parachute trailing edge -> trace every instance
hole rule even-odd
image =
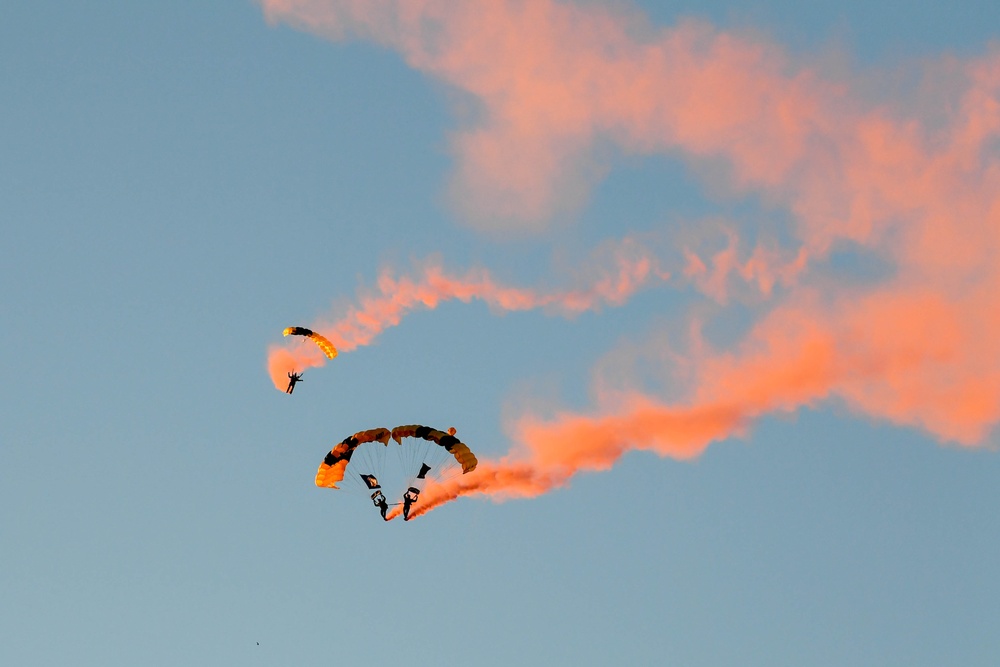
[[[333,344],[323,336],[307,328],[295,326],[285,328],[283,332],[283,336],[295,335],[309,338],[318,346],[327,358],[332,359],[336,357],[338,353]]]

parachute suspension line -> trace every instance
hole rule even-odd
[[[400,444],[396,445],[400,462],[400,466],[399,470],[403,473],[402,477],[405,483],[404,487],[398,490],[397,497],[393,498],[394,503],[403,503],[402,496],[408,487],[412,485],[412,481],[410,472],[412,469],[412,463],[414,456],[411,440],[410,438],[400,438]]]
[[[392,440],[390,446],[396,450],[396,455],[399,465],[399,470],[407,471],[407,459],[406,454],[403,450],[402,440],[399,444]]]
[[[426,463],[434,468],[435,464],[432,448],[436,445],[431,441],[420,439],[422,445],[420,448],[420,454],[414,462],[412,467],[414,478],[419,472],[420,466]]]
[[[419,445],[413,449],[414,453],[414,456],[410,463],[411,474],[415,476],[417,473],[420,465],[429,458],[431,442],[420,438],[413,438],[414,442]]]
[[[373,475],[382,485],[382,478],[384,471],[385,452],[381,451],[379,447],[385,447],[379,442],[373,441],[360,443],[352,453],[350,463],[345,471],[344,478],[341,483],[341,488],[352,493],[358,493],[370,496],[372,490],[360,475]]]
[[[364,492],[367,488],[358,473],[377,474],[372,469],[369,452],[368,451],[370,443],[362,443],[353,451],[351,462],[348,467],[349,473],[345,470],[345,479],[349,478],[353,491]]]
[[[462,467],[454,457],[454,454],[442,448],[442,453],[444,454],[444,458],[442,462],[442,470],[441,474],[443,478],[448,479],[464,474]]]
[[[425,441],[414,437],[408,438],[410,455],[406,468],[408,485],[413,486],[416,481],[416,476],[420,465],[422,461],[426,456]]]
[[[370,443],[361,443],[356,450],[352,458],[352,464],[348,467],[353,468],[350,478],[360,492],[368,487],[361,480],[359,473],[370,474],[377,474],[372,468],[371,456],[369,451],[370,447]]]
[[[358,475],[358,471],[362,470],[367,473],[371,472],[365,455],[366,443],[362,443],[353,451],[351,462],[345,472],[345,479],[349,479],[353,491],[362,491],[365,486]]]
[[[362,446],[366,449],[365,454],[365,465],[369,470],[358,472],[374,475],[381,485],[383,475],[384,471],[385,447],[382,443],[374,441]],[[368,486],[362,482],[366,492],[369,491]],[[358,478],[360,481],[360,474]]]
[[[427,457],[426,441],[416,438],[411,438],[412,443],[418,445],[411,448],[411,459],[409,463],[408,474],[408,486],[417,486],[417,481],[416,476],[422,463]],[[422,484],[419,488],[422,490]]]
[[[402,466],[401,470],[408,476],[412,461],[413,455],[412,441],[408,438],[401,438],[399,447],[401,452],[402,462]]]
[[[404,469],[406,478],[406,484],[407,488],[414,486],[416,480],[417,462],[422,456],[421,450],[418,439],[411,437],[403,438],[404,446],[407,451],[406,461]]]

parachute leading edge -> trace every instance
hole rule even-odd
[[[323,336],[307,328],[295,326],[285,328],[283,332],[283,336],[295,335],[307,337],[314,341],[319,348],[320,348],[327,358],[332,359],[336,357],[338,353],[336,349],[330,341]]]

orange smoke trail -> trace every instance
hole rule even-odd
[[[465,495],[479,495],[495,500],[536,496],[565,485],[579,472],[608,470],[629,451],[646,451],[680,460],[693,459],[712,443],[744,435],[761,415],[776,412],[790,413],[836,396],[855,408],[903,425],[916,425],[944,440],[972,447],[980,444],[1000,418],[1000,341],[981,332],[998,330],[1000,310],[979,312],[982,295],[973,294],[962,300],[945,299],[931,290],[914,288],[903,294],[896,290],[876,291],[830,302],[815,293],[803,293],[798,301],[781,306],[761,320],[733,353],[700,349],[693,361],[698,374],[687,401],[673,405],[637,392],[604,393],[598,414],[561,413],[548,420],[523,415],[514,425],[516,449],[498,462],[482,461],[474,473],[426,488],[411,518]]]
[[[458,478],[443,482],[430,482],[421,494],[419,502],[410,513],[411,520],[442,504],[468,494],[485,494],[494,498],[530,498],[543,494],[565,483],[569,475],[556,471],[546,471],[528,463],[481,461],[475,470]],[[397,507],[390,510],[390,516],[394,518],[403,512]]]
[[[380,272],[375,292],[360,294],[357,306],[350,308],[340,319],[329,325],[316,325],[311,327],[325,335],[342,354],[370,344],[386,328],[398,325],[405,315],[417,309],[433,310],[443,303],[454,299],[465,303],[478,299],[501,313],[541,309],[572,316],[606,306],[621,306],[637,291],[652,281],[665,281],[671,276],[661,268],[656,260],[635,244],[625,242],[616,248],[615,267],[602,270],[588,287],[548,292],[504,286],[496,282],[486,270],[470,271],[460,276],[449,274],[438,265],[428,265],[415,277],[406,276],[396,277],[388,267]],[[276,388],[284,390],[288,383],[287,373],[324,365],[327,359],[307,342],[295,342],[291,348],[271,346],[268,355],[268,371]]]
[[[793,259],[785,258],[777,249],[758,245],[747,260],[741,263],[738,256],[739,240],[736,231],[730,230],[726,233],[728,243],[726,247],[712,256],[708,265],[690,248],[684,248],[686,264],[682,274],[691,281],[706,295],[723,304],[728,301],[728,283],[734,274],[747,283],[756,285],[762,295],[769,296],[776,285],[791,286],[804,271],[808,260],[808,253],[803,246]]]
[[[901,424],[919,425],[939,438],[969,446],[978,445],[1000,418],[1000,341],[980,338],[978,326],[962,327],[971,318],[960,311],[976,302],[954,304],[917,289],[904,298],[895,293],[880,293],[825,305],[809,300],[777,309],[757,325],[735,353],[707,352],[695,361],[699,376],[687,402],[673,405],[637,392],[603,396],[603,409],[596,415],[560,413],[548,421],[525,415],[514,424],[517,452],[497,462],[480,461],[480,467],[468,475],[427,487],[411,519],[463,495],[480,495],[496,500],[536,496],[566,484],[579,472],[608,470],[628,451],[646,451],[680,460],[695,458],[712,443],[745,434],[760,415],[776,412],[791,412],[836,396],[857,408]],[[982,314],[977,323],[995,326],[1000,318],[995,312]],[[911,328],[900,334],[888,325],[905,321]],[[936,334],[932,345],[923,336],[929,328]],[[965,359],[970,346],[976,356]]]
[[[565,415],[552,425],[524,419],[518,426],[518,440],[524,444],[525,453],[518,457],[506,457],[497,462],[483,461],[471,473],[444,482],[429,484],[421,494],[420,501],[411,514],[412,519],[461,496],[477,494],[496,500],[536,497],[566,484],[579,472],[609,470],[629,449],[648,449],[680,459],[689,459],[698,455],[710,441],[741,429],[746,417],[734,408],[726,406],[701,406],[685,410],[658,405],[647,398],[637,396],[629,409],[618,414],[599,417]]]

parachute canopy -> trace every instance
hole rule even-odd
[[[318,487],[340,489],[343,481],[343,489],[358,492],[370,497],[375,505],[381,508],[383,519],[390,520],[392,516],[386,517],[386,495],[392,505],[403,504],[403,517],[408,520],[411,508],[419,504],[419,496],[428,480],[439,483],[475,470],[478,462],[471,450],[455,436],[455,430],[442,431],[421,425],[404,425],[393,429],[377,428],[358,432],[339,443],[327,454],[316,473],[315,483]],[[388,449],[395,451],[399,466],[385,466]],[[391,437],[400,446],[389,448],[387,443]]]
[[[338,353],[336,349],[330,341],[321,335],[307,328],[306,327],[287,327],[283,332],[283,336],[295,335],[307,337],[314,341],[319,348],[320,348],[327,358],[332,359],[336,357]]]

